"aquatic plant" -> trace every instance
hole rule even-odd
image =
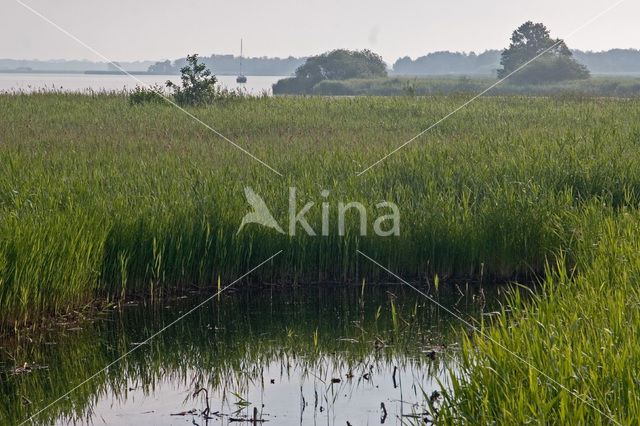
[[[124,94],[39,94],[0,95],[0,110],[11,112],[11,120],[0,121],[0,322],[4,328],[31,323],[44,315],[68,313],[96,300],[115,300],[132,295],[176,293],[195,287],[216,287],[219,276],[223,285],[280,250],[285,252],[251,276],[251,280],[274,282],[352,281],[389,279],[377,266],[357,256],[356,248],[388,265],[406,278],[474,278],[483,273],[485,281],[542,278],[546,262],[561,248],[573,265],[575,246],[585,224],[575,214],[595,199],[605,206],[636,206],[640,192],[640,136],[637,100],[589,98],[531,98],[511,97],[482,99],[360,177],[357,173],[461,103],[465,97],[399,98],[251,98],[193,109],[194,114],[284,174],[281,178],[167,104],[147,104],[131,109]],[[302,201],[315,203],[357,200],[373,211],[380,201],[391,200],[401,208],[401,231],[398,237],[360,236],[357,214],[347,214],[345,235],[309,236],[300,231],[294,238],[254,224],[236,232],[248,208],[242,194],[249,185],[267,201],[276,220],[285,223],[288,211],[288,187],[295,186]],[[318,229],[322,210],[314,208],[306,219]],[[336,229],[337,216],[331,213],[331,229]]]

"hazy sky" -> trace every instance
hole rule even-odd
[[[112,60],[174,59],[195,52],[205,55],[216,53],[239,53],[239,41],[242,36],[245,42],[245,56],[306,56],[337,48],[369,48],[383,56],[389,64],[402,56],[418,57],[435,50],[474,51],[505,47],[512,30],[527,19],[546,23],[554,37],[562,38],[589,19],[617,1],[615,0],[499,0],[489,1],[467,0],[368,0],[364,1],[336,0],[311,1],[299,0],[242,0],[238,1],[188,0],[22,0]],[[29,59],[100,59],[13,0],[0,0],[0,58]],[[640,0],[628,0],[567,40],[570,48],[597,50],[613,48],[640,48]]]

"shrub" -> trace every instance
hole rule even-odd
[[[205,65],[198,63],[198,54],[187,55],[187,60],[188,64],[181,69],[181,75],[182,85],[180,86],[170,81],[166,81],[166,86],[173,90],[173,95],[176,102],[180,105],[203,105],[208,104],[214,101],[216,97],[216,91],[215,86],[217,79]]]
[[[511,82],[515,84],[532,84],[536,85],[548,83],[554,83],[569,80],[589,79],[589,72],[585,67],[569,57],[561,56],[544,56],[537,59],[510,77]]]
[[[318,83],[325,80],[343,80],[359,78],[382,78],[387,77],[386,65],[380,56],[368,50],[356,51],[351,51],[343,49],[339,49],[316,56],[309,57],[304,64],[297,69],[295,77],[280,81],[273,86],[273,94],[289,94],[311,92]]]
[[[274,95],[289,94],[303,94],[307,92],[311,89],[306,82],[296,78],[291,77],[280,80],[272,86],[272,91]]]
[[[346,85],[344,81],[324,80],[317,84],[313,88],[313,93],[320,95],[332,95],[337,96],[354,95],[354,92]]]
[[[137,105],[147,103],[160,103],[164,101],[163,88],[157,84],[152,86],[146,87],[137,86],[133,91],[129,92],[128,98],[130,105]]]

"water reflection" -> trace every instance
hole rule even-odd
[[[181,83],[179,75],[135,75],[134,78],[124,75],[69,74],[11,73],[0,73],[0,92],[18,92],[51,91],[74,92],[84,92],[88,90],[101,91],[110,91],[133,90],[136,86],[149,85],[159,85],[164,87],[166,81],[170,80],[177,84]],[[220,86],[229,89],[240,89],[252,95],[260,95],[264,92],[271,94],[273,84],[286,76],[249,76],[247,83],[241,84],[235,83],[236,76],[226,76],[222,75],[217,77]]]
[[[298,288],[272,286],[257,288],[241,287],[196,311],[146,345],[139,343],[197,304],[197,294],[151,304],[129,303],[78,324],[58,324],[46,332],[0,344],[0,422],[12,424],[26,419],[132,348],[139,349],[38,416],[34,423],[183,424],[226,424],[236,421],[267,420],[274,424],[400,424],[406,415],[429,412],[429,395],[447,381],[447,370],[456,367],[456,333],[461,327],[448,314],[405,286],[346,286],[324,285]],[[440,302],[466,315],[479,315],[481,308],[470,291],[458,291],[439,296]],[[27,363],[28,372],[15,370]]]

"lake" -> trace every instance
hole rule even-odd
[[[181,76],[175,75],[136,75],[132,77],[125,75],[79,74],[51,74],[29,73],[0,73],[0,91],[17,91],[32,92],[37,90],[78,91],[94,90],[95,91],[106,90],[110,91],[115,90],[132,89],[141,84],[159,84],[163,85],[168,79],[179,84]],[[272,85],[286,76],[247,76],[247,82],[243,84],[236,83],[236,76],[217,76],[220,85],[230,89],[241,88],[252,94],[260,94],[266,90],[270,95]]]
[[[240,284],[210,301],[148,343],[141,344],[149,337],[205,299],[200,292],[163,300],[130,302],[114,306],[81,321],[58,320],[46,330],[0,343],[0,423],[17,425],[134,348],[131,354],[57,402],[33,419],[36,424],[225,424],[263,420],[280,425],[319,424],[336,425],[403,424],[424,419],[429,411],[429,399],[440,387],[438,380],[446,386],[460,352],[457,343],[462,324],[405,285],[317,285],[301,287],[270,285],[250,287]],[[467,287],[447,295],[434,295],[440,302],[470,318],[479,318],[484,307]]]

